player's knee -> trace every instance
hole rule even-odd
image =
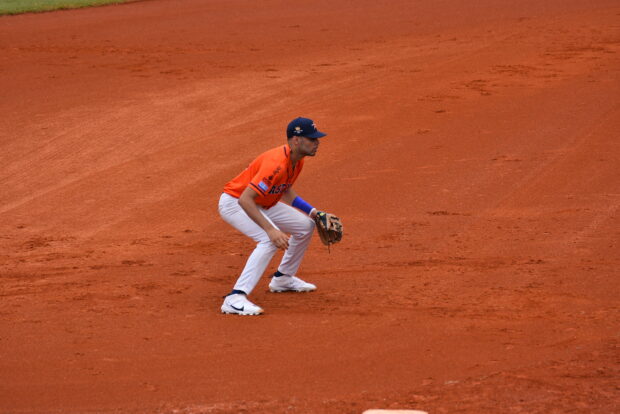
[[[315,225],[314,221],[308,218],[308,219],[303,220],[300,224],[300,228],[299,235],[302,236],[308,236],[312,235],[313,231],[314,231]]]

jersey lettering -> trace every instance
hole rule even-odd
[[[269,194],[280,194],[286,192],[291,185],[292,184],[286,183],[285,184],[281,184],[277,186],[272,186],[270,190],[269,189]]]

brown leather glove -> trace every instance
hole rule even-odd
[[[314,219],[320,239],[329,249],[330,245],[341,241],[343,234],[343,226],[340,218],[332,214],[320,211],[318,211]]]

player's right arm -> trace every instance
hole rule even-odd
[[[261,213],[255,201],[259,194],[248,186],[243,192],[239,198],[239,204],[249,217],[266,232],[272,243],[279,248],[284,250],[288,248],[288,244],[289,236],[274,227]]]

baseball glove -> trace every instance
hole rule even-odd
[[[342,223],[338,217],[329,213],[318,211],[314,219],[319,236],[323,244],[327,245],[329,250],[330,245],[341,241],[343,233],[343,227]]]

